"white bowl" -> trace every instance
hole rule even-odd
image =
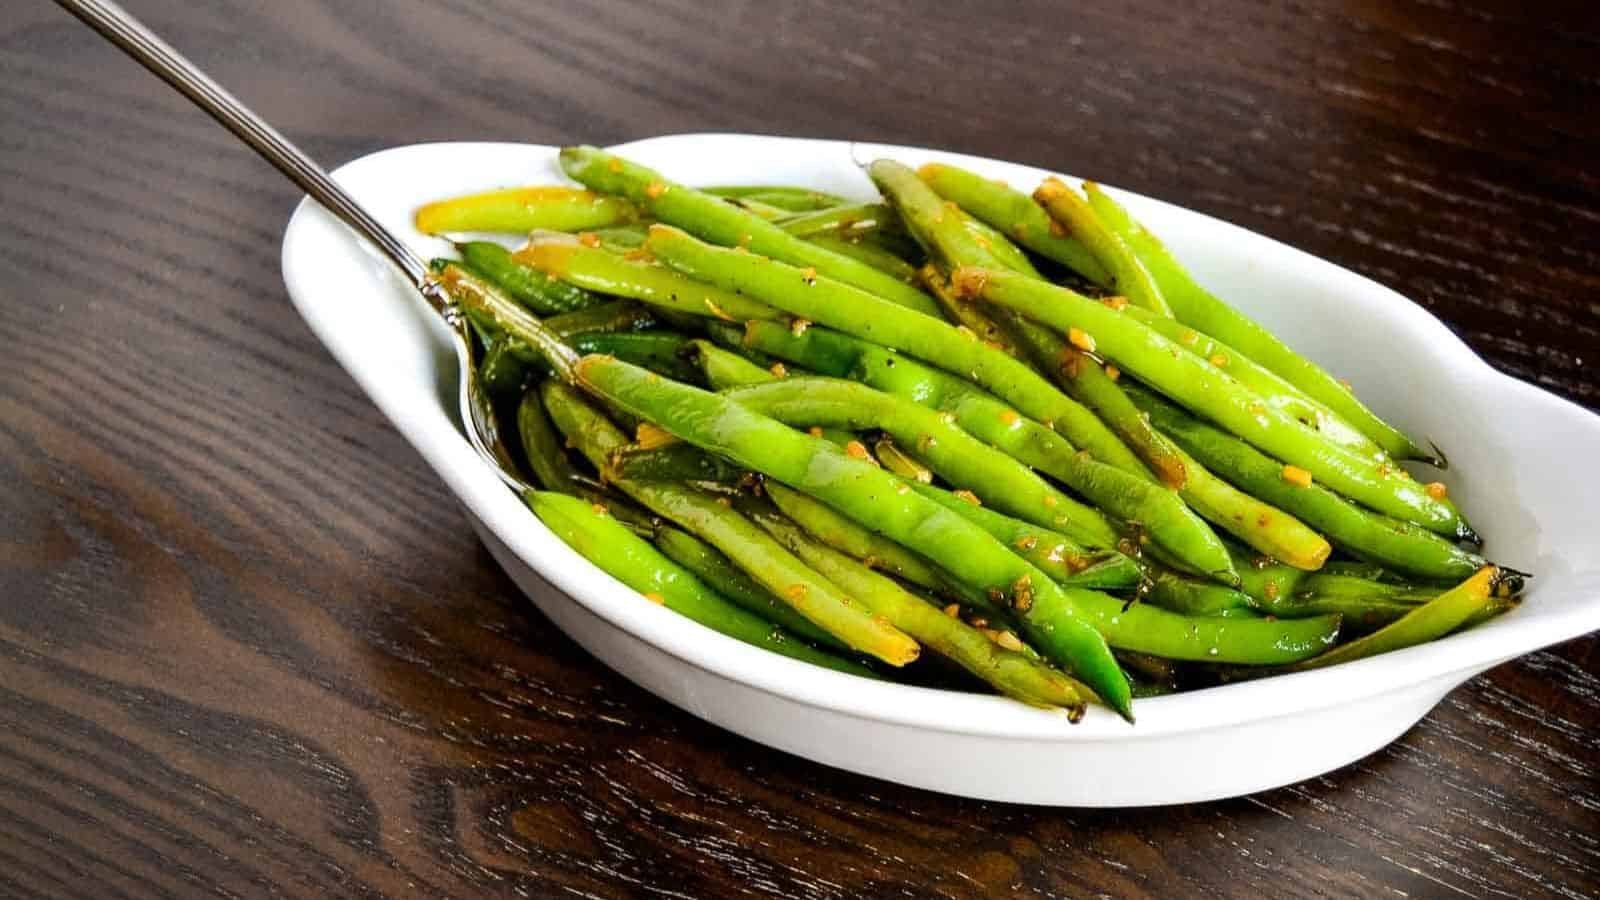
[[[1600,486],[1591,467],[1600,457],[1600,417],[1490,369],[1433,316],[1382,285],[1254,233],[1146,197],[1115,192],[1207,285],[1353,384],[1380,415],[1448,450],[1453,467],[1442,479],[1487,540],[1492,559],[1538,574],[1521,607],[1485,626],[1437,642],[1347,665],[1138,702],[1136,726],[1096,707],[1078,724],[1001,698],[879,683],[808,666],[723,637],[655,605],[608,576],[556,539],[477,458],[457,427],[454,362],[443,326],[371,250],[309,200],[295,210],[284,239],[282,266],[291,297],[310,327],[459,498],[485,544],[537,606],[585,648],[632,681],[685,710],[752,739],[826,764],[900,783],[981,799],[1077,806],[1124,806],[1181,803],[1239,795],[1302,780],[1363,757],[1397,737],[1458,684],[1499,662],[1600,628]],[[1027,188],[1049,173],[1014,164],[914,148],[739,135],[678,135],[625,144],[618,151],[688,184],[776,183],[802,185],[865,199],[874,193],[856,162],[887,155],[913,165],[942,158]],[[552,146],[458,143],[401,147],[373,154],[340,168],[335,176],[381,220],[425,255],[444,253],[449,245],[413,230],[410,212],[427,200],[500,186],[563,181]]]

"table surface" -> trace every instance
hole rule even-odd
[[[533,611],[481,548],[440,483],[327,355],[288,305],[278,271],[278,237],[298,193],[203,116],[48,3],[10,4],[0,28],[1,257],[9,273],[0,331],[0,896],[924,896],[1033,895],[1582,896],[1600,893],[1600,643],[1592,636],[1504,665],[1460,688],[1392,747],[1330,775],[1248,798],[1168,810],[1053,810],[953,799],[834,771],[742,740],[668,706],[604,669]],[[132,9],[330,165],[392,144],[453,139],[607,143],[680,130],[757,131],[935,145],[1092,176],[1238,222],[1394,286],[1442,318],[1498,368],[1594,408],[1600,395],[1600,27],[1590,2],[1392,2],[1007,4],[1001,19],[932,4],[602,3],[334,0],[128,0]]]

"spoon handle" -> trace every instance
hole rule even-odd
[[[310,157],[171,46],[117,4],[106,0],[55,0],[60,5],[176,89],[256,151],[314,199],[374,245],[399,268],[437,310],[445,312],[443,296],[432,288],[428,265],[336,183]]]

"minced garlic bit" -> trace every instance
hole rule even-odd
[[[975,341],[979,340],[979,336],[972,329],[965,325],[959,325],[956,330],[969,339]]]
[[[808,591],[807,586],[797,583],[789,585],[785,590],[785,594],[791,601],[798,601],[802,599],[807,595]]]
[[[808,267],[802,271],[802,279],[806,284],[811,285],[815,284],[817,277],[817,271],[815,267]]]
[[[974,237],[974,242],[980,247],[986,250],[991,249],[992,243],[985,237],[981,235]]]
[[[594,232],[585,231],[579,233],[577,239],[579,243],[587,247],[594,248],[599,247],[601,243],[600,237]]]
[[[1094,352],[1096,348],[1096,343],[1092,336],[1075,326],[1069,328],[1068,337],[1070,343],[1075,347],[1085,352]]]
[[[613,158],[608,162],[608,167],[610,171],[615,173],[623,171],[623,164],[620,158]]]
[[[1008,426],[1015,425],[1020,419],[1019,414],[1012,410],[1008,409],[1002,412],[999,417],[1002,423]]]
[[[1335,381],[1346,390],[1349,391],[1353,389],[1352,383],[1343,378],[1339,378]]]
[[[1192,346],[1197,343],[1199,336],[1195,330],[1191,329],[1186,329],[1180,334],[1179,341],[1187,346]]]
[[[1038,536],[1030,535],[1025,535],[1015,540],[1015,545],[1018,549],[1026,551],[1031,550],[1038,545]]]
[[[652,423],[644,422],[639,424],[636,430],[635,441],[641,448],[647,450],[656,449],[676,442],[677,438],[667,431]]]
[[[1218,368],[1226,367],[1229,361],[1227,355],[1220,353],[1216,353],[1209,358],[1209,362],[1214,366]]]
[[[720,496],[716,498],[716,502],[723,507],[731,507],[732,503],[731,499],[725,496]]]
[[[1127,307],[1129,302],[1125,296],[1115,295],[1101,299],[1102,304],[1116,311],[1120,311]]]
[[[812,436],[818,438],[824,437],[824,430],[819,426],[813,426],[808,429],[808,433]]]
[[[774,362],[768,371],[776,377],[781,379],[787,377],[788,373],[785,365],[781,362]]]
[[[1313,482],[1313,476],[1308,470],[1292,465],[1285,465],[1282,470],[1281,477],[1285,481],[1302,488],[1311,486]]]
[[[643,594],[645,599],[656,605],[662,605],[665,603],[665,599],[662,594],[655,592],[647,592]]]
[[[999,632],[995,642],[1001,647],[1007,650],[1015,652],[1019,652],[1023,649],[1023,645],[1021,641],[1014,632],[1008,630]]]
[[[958,489],[952,493],[960,499],[975,506],[982,506],[981,500],[972,491],[965,489]]]
[[[1048,507],[1053,507],[1057,505],[1058,501],[1054,495],[1046,495],[1043,499],[1043,504]]]
[[[846,444],[845,449],[846,453],[850,456],[859,459],[865,459],[870,455],[864,445],[860,441],[852,440]]]
[[[597,502],[591,505],[591,510],[598,516],[606,517],[609,513],[608,508],[603,504]]]
[[[902,482],[895,485],[896,493],[903,495],[909,493],[911,489],[909,485]]]
[[[659,197],[667,191],[667,186],[661,182],[657,181],[652,181],[645,187],[644,192],[647,197],[651,199],[655,199]]]
[[[750,233],[741,233],[737,239],[737,243],[740,248],[744,248],[748,246],[754,238]]]
[[[797,337],[802,336],[813,323],[809,320],[797,317],[790,320],[789,329],[793,335]]]
[[[1059,238],[1064,238],[1068,236],[1066,228],[1057,220],[1051,219],[1049,223],[1049,231],[1052,236]]]
[[[1434,482],[1428,484],[1425,488],[1426,493],[1435,500],[1442,500],[1446,498],[1447,494],[1447,487],[1441,482]]]
[[[1121,372],[1119,368],[1112,364],[1107,363],[1104,368],[1105,373],[1110,380],[1116,381],[1120,378]]]
[[[1015,609],[1025,611],[1032,607],[1034,600],[1034,592],[1030,575],[1024,574],[1017,579],[1012,585],[1013,591],[1012,604]]]
[[[955,618],[959,618],[960,609],[959,605],[955,603],[952,603],[943,608],[943,612],[948,616]]]

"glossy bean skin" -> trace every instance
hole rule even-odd
[[[1393,472],[1382,472],[1366,457],[1346,446],[1333,442],[1278,410],[1270,408],[1244,386],[1135,319],[1075,292],[1004,271],[963,269],[953,279],[958,290],[1010,307],[1063,333],[1075,329],[1092,338],[1102,355],[1185,407],[1212,420],[1268,454],[1306,470],[1333,489],[1372,508],[1453,538],[1470,539],[1476,536],[1452,504],[1430,495],[1422,485]]]
[[[936,307],[925,293],[854,259],[833,252],[785,232],[780,226],[740,209],[715,196],[668,181],[657,172],[593,147],[568,147],[560,152],[560,162],[567,175],[597,191],[624,196],[661,221],[674,225],[718,245],[736,247],[815,270],[908,309],[932,314]]]
[[[605,513],[582,499],[554,492],[531,492],[526,499],[531,509],[559,538],[611,576],[667,608],[709,628],[752,645],[830,669],[869,678],[878,677],[861,664],[815,648],[795,636],[730,602]]]
[[[1006,406],[1003,402],[966,381],[883,348],[814,326],[798,334],[777,324],[751,323],[744,334],[748,343],[808,367],[840,372],[896,397],[951,414],[961,429],[1017,460],[1059,480],[1118,518],[1138,524],[1196,570],[1230,580],[1233,576],[1228,554],[1213,532],[1188,509],[1179,497],[1146,478],[1133,475],[1079,452],[1062,436]]]
[[[561,282],[514,259],[511,252],[499,244],[485,241],[473,241],[455,244],[461,264],[528,307],[532,311],[541,316],[552,316],[604,302],[604,297],[577,286]]]
[[[754,524],[714,496],[675,483],[616,481],[612,483],[636,502],[715,547],[809,621],[853,649],[896,667],[911,663],[918,656],[918,645],[908,636],[866,610],[779,545]],[[612,456],[626,444],[626,436],[570,386],[552,380],[542,387],[542,399],[556,425],[599,470],[604,470]],[[665,379],[610,357],[589,356],[584,360],[603,360],[639,373],[642,378],[669,385]]]
[[[782,512],[824,543],[861,561],[869,567],[886,573],[933,592],[946,592],[950,578],[940,573],[935,565],[904,546],[873,532],[824,503],[780,483],[769,481],[763,486],[767,495]]]
[[[1325,534],[1338,547],[1358,556],[1412,576],[1443,581],[1458,581],[1471,575],[1485,564],[1484,559],[1423,528],[1364,509],[1319,484],[1297,485],[1283,479],[1283,465],[1233,436],[1191,416],[1145,391],[1132,395],[1156,425],[1204,463],[1243,490],[1293,514]]]
[[[936,411],[852,381],[814,376],[794,378],[732,390],[725,395],[739,404],[797,428],[824,426],[856,431],[879,428],[892,435],[945,480],[982,498],[987,504],[1009,514],[1064,533],[1091,547],[1114,548],[1120,538],[1116,530],[1099,512],[1057,490],[1021,463],[981,442]]]
[[[953,661],[1001,693],[1032,705],[1064,708],[1073,721],[1083,715],[1088,691],[1068,676],[1018,650],[1005,650],[989,637],[955,616],[947,615],[925,598],[919,597],[856,560],[817,541],[780,514],[756,512],[751,516],[793,553],[932,650]]]
[[[1465,581],[1406,613],[1398,619],[1370,634],[1332,649],[1321,655],[1300,664],[1297,669],[1317,668],[1358,660],[1441,638],[1496,607],[1497,593],[1504,574],[1494,566],[1485,566]]]
[[[449,232],[498,232],[520,234],[535,229],[571,231],[622,224],[638,218],[638,209],[622,197],[604,196],[588,191],[556,186],[537,186],[501,189],[451,198],[424,205],[415,212],[414,223],[419,231],[430,234]]]
[[[799,637],[836,652],[850,653],[849,648],[799,614],[788,604],[755,581],[729,559],[713,547],[681,529],[664,525],[657,528],[653,535],[653,543],[666,556],[687,570],[728,600]]]
[[[1027,416],[1049,425],[1077,446],[1112,464],[1127,460],[1140,465],[1123,444],[1093,413],[1069,398],[1030,366],[937,318],[908,310],[853,288],[778,262],[705,244],[677,230],[656,225],[647,244],[663,261],[687,274],[770,304],[805,322],[821,324],[853,336],[899,350],[912,357],[980,384]]]
[[[1054,224],[1046,211],[1029,196],[1010,187],[949,164],[929,163],[917,169],[918,176],[943,198],[954,203],[1031,251],[1068,267],[1093,282],[1103,285],[1110,284],[1110,275],[1082,243]]]
[[[876,532],[909,547],[935,548],[951,574],[964,586],[1027,607],[1017,610],[1031,644],[1086,683],[1103,702],[1125,717],[1132,716],[1128,684],[1099,631],[1078,615],[1075,601],[1057,584],[972,523],[917,494],[901,480],[877,466],[747,408],[724,396],[675,383],[614,359],[590,355],[577,363],[576,382],[681,438],[813,496]]]
[[[1172,311],[1155,280],[1125,240],[1117,233],[1106,227],[1087,200],[1057,178],[1046,178],[1032,196],[1067,232],[1081,241],[1111,277],[1107,287],[1125,298],[1132,304],[1162,316],[1172,316]]]
[[[1417,459],[1442,464],[1443,460],[1436,454],[1422,450],[1415,442],[1371,412],[1346,385],[1315,363],[1299,354],[1266,329],[1198,284],[1155,235],[1142,227],[1097,186],[1090,187],[1088,198],[1108,225],[1122,234],[1160,286],[1179,321],[1223,341],[1288,381],[1359,429],[1395,459]]]

